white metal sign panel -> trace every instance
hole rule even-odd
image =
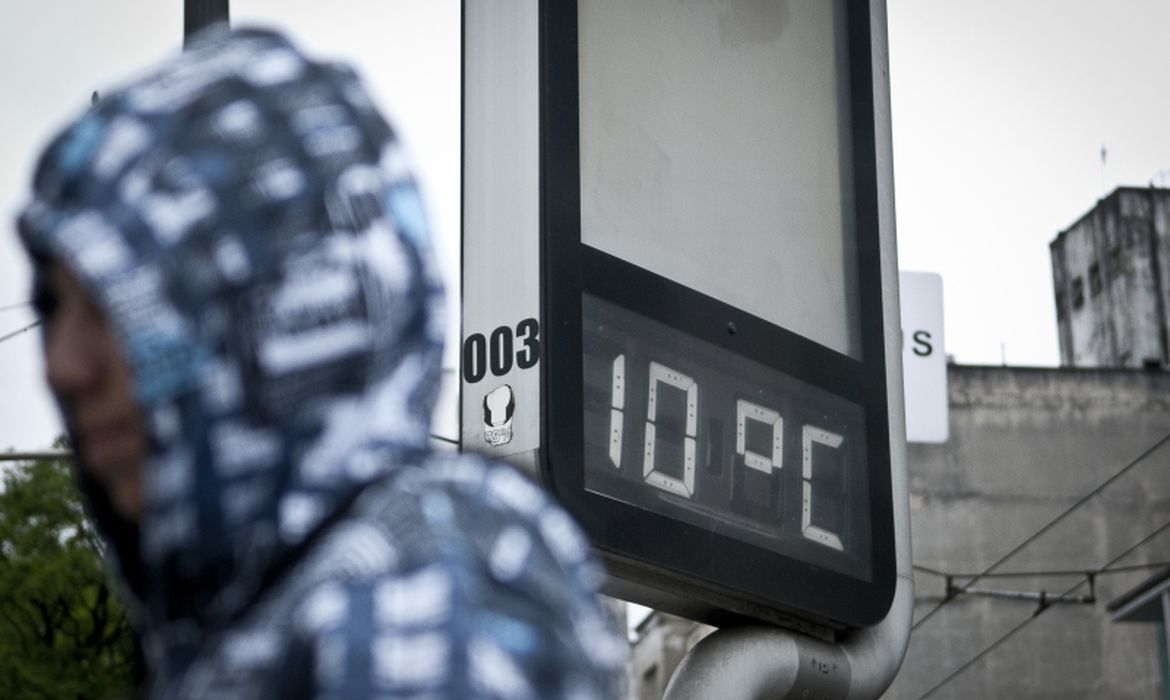
[[[949,436],[949,412],[947,378],[947,364],[944,342],[943,300],[942,279],[939,274],[901,271],[900,276],[901,320],[903,335],[903,368],[907,440],[911,442],[930,443],[945,443]]]
[[[461,377],[462,382],[461,435],[463,449],[502,458],[537,449],[540,436],[539,367],[542,341],[539,306],[539,199],[538,0],[495,0],[464,3],[465,40],[464,61],[463,263]]]

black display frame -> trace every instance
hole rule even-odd
[[[773,622],[794,616],[836,628],[869,626],[882,621],[892,603],[895,585],[895,558],[880,236],[869,0],[845,0],[848,29],[852,154],[861,350],[857,360],[788,330],[581,243],[577,1],[541,0],[539,8],[540,106],[541,295],[544,336],[541,397],[543,420],[539,461],[544,481],[583,527],[617,575],[689,603],[675,610],[720,610]],[[582,293],[601,297],[860,405],[864,409],[869,473],[872,580],[849,577],[585,490],[584,485]],[[703,614],[709,620],[723,619],[721,615]]]

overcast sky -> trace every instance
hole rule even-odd
[[[1170,187],[1170,90],[1165,89],[1170,67],[1170,3],[1160,0],[888,0],[896,197],[900,267],[943,274],[947,349],[961,364],[1057,365],[1059,358],[1048,243],[1117,185],[1146,186],[1153,178]],[[1108,152],[1103,169],[1101,146]]]
[[[460,138],[460,2],[456,0],[344,0],[339,4],[304,0],[230,0],[235,24],[275,24],[276,17],[303,47],[317,57],[355,62],[408,146],[427,201],[432,227],[446,264],[448,287],[457,293]],[[91,92],[118,85],[153,59],[179,50],[182,39],[182,0],[104,0],[100,2],[42,0],[0,10],[0,90],[5,124],[0,143],[0,207],[8,230],[0,234],[0,308],[28,300],[28,269],[11,229],[12,215],[26,196],[34,156],[61,124],[88,107]],[[38,333],[29,332],[0,344],[0,450],[45,448],[61,430],[41,378]],[[35,320],[29,308],[0,312],[0,337]],[[454,325],[447,345],[457,348]],[[454,365],[455,353],[448,353],[447,364]]]
[[[1146,185],[1154,178],[1170,186],[1170,90],[1166,89],[1170,3],[1159,0],[888,0],[900,267],[943,275],[948,352],[963,364],[1055,365],[1058,361],[1048,243],[1116,185]],[[437,236],[447,253],[458,251],[459,161],[459,2],[455,0],[348,0],[330,4],[295,0],[231,0],[237,22],[282,16],[302,43],[316,53],[356,61],[408,143],[424,187]],[[0,144],[0,209],[8,222],[25,194],[33,155],[61,122],[86,107],[91,92],[121,82],[130,70],[180,46],[181,0],[105,0],[100,3],[41,0],[9,6],[0,15],[0,99],[5,117]],[[41,384],[36,332],[0,343],[0,448],[44,448],[60,430]],[[0,234],[0,308],[27,300],[28,270],[11,236]],[[29,309],[0,310],[0,337],[33,321]]]

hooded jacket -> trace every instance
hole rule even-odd
[[[142,472],[143,505],[137,524],[120,519],[100,486],[79,469],[81,485],[133,610],[145,649],[153,697],[326,698],[609,698],[625,644],[609,627],[594,595],[602,576],[575,524],[542,491],[510,468],[473,457],[430,453],[429,422],[441,365],[442,297],[419,195],[399,143],[350,70],[309,60],[277,33],[249,30],[210,36],[137,81],[106,96],[51,143],[35,171],[33,198],[17,224],[40,278],[51,260],[66,266],[103,310],[131,368],[150,447]]]

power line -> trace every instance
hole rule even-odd
[[[983,571],[966,582],[955,591],[955,595],[943,600],[912,625],[912,631],[917,629],[960,594],[1048,532],[1087,502],[1097,495],[1170,441],[1170,433],[1168,433],[1114,474],[1011,550],[1002,556]]]
[[[0,453],[0,462],[23,461],[33,461],[57,459],[72,459],[74,453],[67,451],[29,451],[25,452],[18,452]]]
[[[50,459],[72,459],[75,454],[71,451],[66,450],[64,451],[31,451],[0,453],[0,462],[11,461],[32,461]],[[459,440],[431,433],[428,437],[438,441],[455,445],[461,444]]]
[[[5,311],[28,307],[33,303],[30,301],[26,301],[18,303],[2,306],[0,306],[0,312]]]
[[[994,572],[986,572],[982,574],[962,573],[951,573],[916,564],[912,568],[923,573],[943,578],[959,579],[979,577],[984,578],[1025,578],[1064,577],[1094,574],[1094,575],[1122,573],[1160,568],[1170,566],[1170,561],[1145,564],[1138,564],[1106,569],[1095,569],[1086,568],[1082,569]]]
[[[29,325],[0,337],[0,342],[6,341],[28,331],[42,324],[44,320],[37,320]]]
[[[936,692],[952,680],[1003,644],[1051,607],[1050,605],[1041,605],[1034,613],[996,640],[920,696],[920,700],[928,697]],[[1170,520],[1105,564],[1100,570],[1108,570],[1113,565],[1170,528]],[[1090,580],[1090,576],[1086,575],[1083,579],[1079,581],[1061,595],[1061,597],[1067,596]]]
[[[968,578],[974,575],[948,573],[918,565],[913,566],[916,571],[944,578],[946,589],[942,596],[917,596],[916,600],[923,603],[943,601],[961,595],[997,599],[1034,601],[1042,605],[1062,603],[1092,605],[1096,603],[1096,581],[1099,576],[1169,568],[1170,562],[1162,561],[1101,569],[1086,568],[1069,570],[1023,571],[986,574],[985,579],[1042,578],[1081,576],[1087,579],[1089,586],[1088,595],[1073,596],[1055,595],[1045,590],[1007,590],[969,587],[961,591],[955,583],[956,579]]]
[[[1094,589],[1091,584],[1089,593],[1084,595],[1066,596],[1051,593],[1046,590],[1030,591],[977,588],[969,588],[963,595],[971,597],[979,597],[995,600],[1028,601],[1037,603],[1045,606],[1055,604],[1096,605],[1097,600]],[[916,597],[917,601],[923,602],[941,600],[943,596]]]

